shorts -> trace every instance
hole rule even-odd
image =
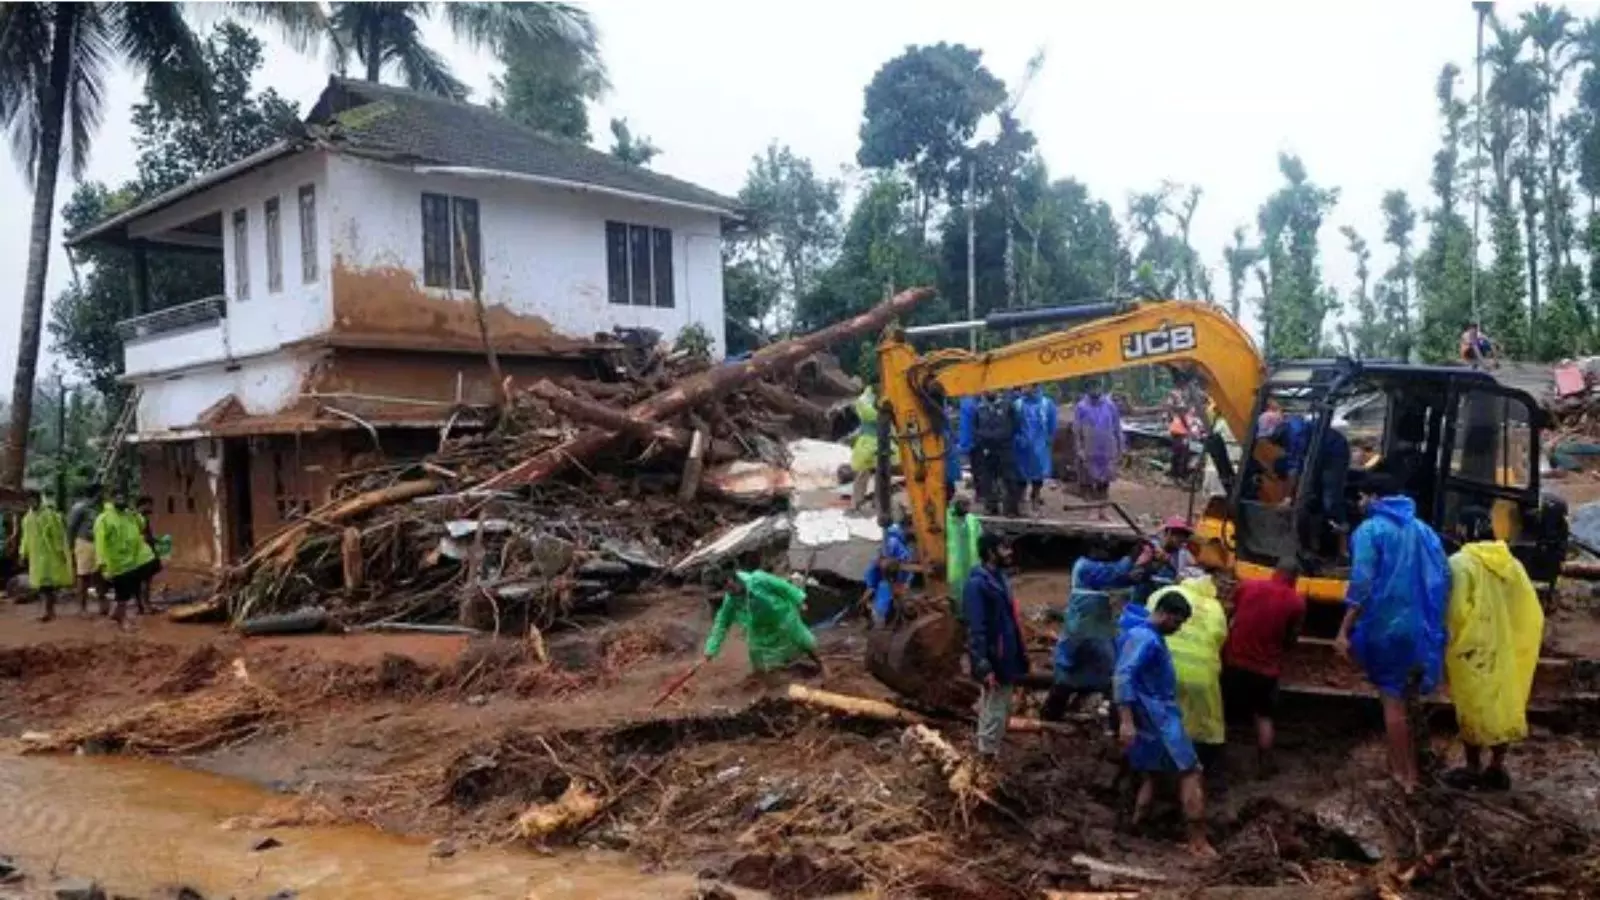
[[[98,570],[98,563],[94,545],[92,541],[81,539],[76,539],[73,545],[75,574],[80,577],[94,576]]]
[[[1279,678],[1240,668],[1224,667],[1221,682],[1224,699],[1224,709],[1230,713],[1270,719],[1275,713],[1279,690]]]
[[[123,573],[110,579],[111,587],[118,602],[124,602],[137,596],[142,586],[155,575],[159,567],[159,563],[153,560],[141,566]]]

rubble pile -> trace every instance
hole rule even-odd
[[[801,436],[834,437],[833,413],[860,388],[820,351],[842,338],[880,330],[932,292],[914,290],[822,331],[764,348],[746,359],[715,364],[654,347],[619,367],[619,381],[543,380],[514,392],[489,432],[441,441],[438,453],[347,476],[338,496],[267,539],[227,578],[209,605],[251,633],[452,621],[469,628],[521,634],[581,613],[603,611],[608,600],[664,572],[697,541],[730,521],[750,518],[750,505],[780,505],[783,492],[748,490],[748,470],[723,480],[712,475],[738,466],[780,468],[789,464],[787,443]]]

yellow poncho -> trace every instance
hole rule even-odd
[[[46,503],[36,509],[31,510],[23,517],[19,549],[22,559],[27,563],[29,583],[33,589],[65,588],[73,584],[73,569],[62,516],[51,504]]]
[[[855,401],[853,407],[860,423],[856,432],[852,446],[851,469],[857,474],[875,469],[878,449],[877,425],[878,417],[877,399],[874,388],[869,385]],[[891,464],[898,464],[898,447],[891,446]]]
[[[96,519],[93,531],[96,556],[100,563],[103,575],[109,579],[117,578],[154,560],[154,553],[144,539],[142,521],[137,512],[131,510],[123,511],[108,503]]]
[[[1225,741],[1225,724],[1220,683],[1222,648],[1226,640],[1228,627],[1225,611],[1216,596],[1216,588],[1210,576],[1187,580],[1157,592],[1149,600],[1151,610],[1165,591],[1176,591],[1188,599],[1192,615],[1182,628],[1166,638],[1178,682],[1177,697],[1186,733],[1195,743],[1220,744]]]
[[[1503,541],[1470,542],[1450,558],[1451,588],[1446,617],[1448,637],[1444,666],[1463,741],[1476,747],[1490,747],[1527,738],[1526,712],[1542,640],[1544,616],[1531,580]]]

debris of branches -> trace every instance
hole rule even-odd
[[[436,453],[344,475],[338,496],[267,539],[224,583],[213,600],[237,625],[252,620],[254,633],[312,627],[453,621],[497,634],[526,634],[581,614],[604,613],[610,600],[667,570],[673,560],[729,519],[750,517],[749,502],[734,508],[711,491],[678,495],[695,434],[703,434],[705,463],[742,459],[786,466],[786,442],[803,436],[829,437],[828,409],[846,405],[855,389],[820,352],[838,340],[880,330],[932,293],[920,289],[907,291],[855,318],[800,338],[770,346],[741,361],[715,364],[657,349],[644,364],[626,367],[621,381],[541,381],[518,391],[493,432],[445,439]]]

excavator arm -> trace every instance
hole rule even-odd
[[[1265,363],[1250,337],[1233,319],[1213,305],[1189,301],[1140,302],[1127,311],[979,354],[944,348],[921,357],[900,335],[890,334],[879,347],[883,414],[898,446],[921,558],[936,578],[943,572],[945,503],[944,489],[945,441],[948,427],[943,400],[1150,365],[1181,364],[1200,373],[1204,388],[1236,439],[1245,437],[1258,392],[1266,377]]]

